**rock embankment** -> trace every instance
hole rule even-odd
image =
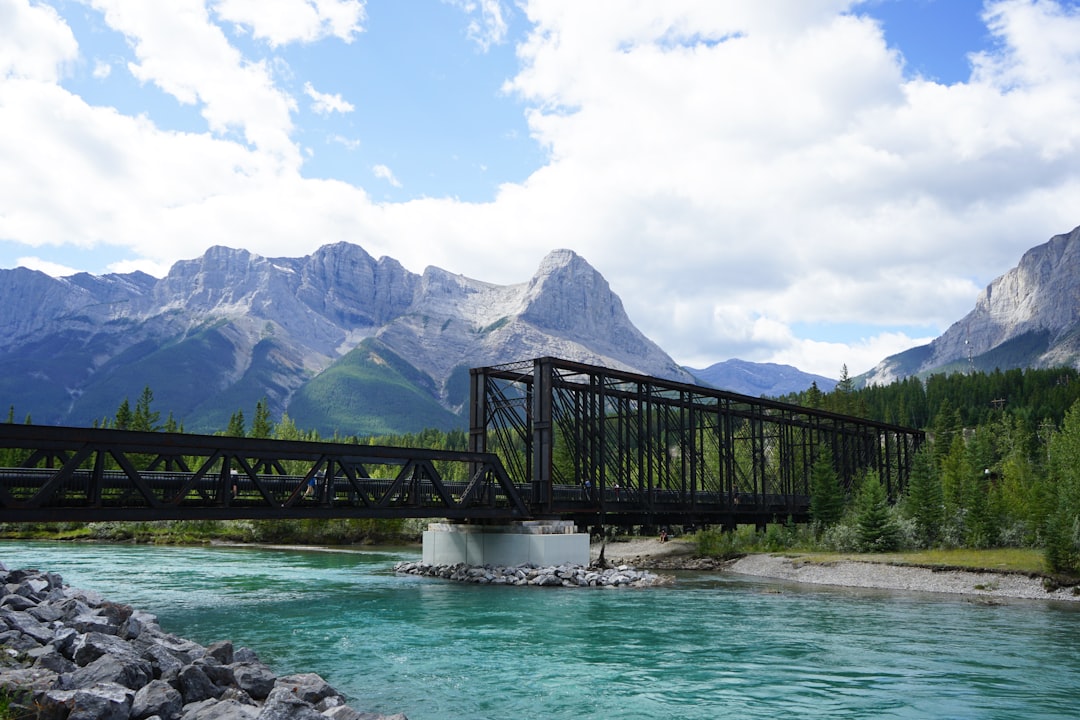
[[[626,565],[603,569],[572,565],[541,567],[526,565],[506,567],[498,566],[474,566],[465,564],[445,565],[432,565],[419,562],[402,562],[395,565],[395,571],[399,573],[434,577],[459,582],[483,584],[550,587],[648,587],[672,583],[672,578],[656,575],[647,571],[638,570]]]
[[[205,647],[162,631],[155,616],[125,605],[107,601],[94,592],[66,587],[59,575],[35,570],[8,570],[0,565],[0,688],[16,717],[35,717],[50,720],[328,720],[376,720],[385,716],[353,710],[344,697],[314,673],[277,677],[249,648],[235,648],[228,640]],[[404,714],[389,717],[404,720]]]

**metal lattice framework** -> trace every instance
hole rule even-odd
[[[470,450],[461,452],[351,444],[28,425],[0,424],[0,522],[203,519],[428,517],[487,522],[560,517],[587,524],[762,524],[779,519],[806,520],[809,506],[811,468],[822,446],[830,447],[838,475],[848,487],[867,468],[877,472],[894,498],[906,484],[911,458],[925,437],[919,431],[701,387],[547,357],[471,371]]]
[[[467,519],[528,517],[528,507],[496,456],[490,454],[348,444],[28,425],[0,424],[0,522],[207,519],[328,518],[385,518],[420,517]]]
[[[799,522],[808,518],[811,468],[822,446],[830,447],[840,481],[849,488],[858,475],[869,469],[876,471],[894,498],[905,486],[912,456],[924,440],[922,431],[661,379],[547,357],[524,362],[472,370],[470,450],[496,452],[517,482],[528,482],[533,514],[576,518],[579,522],[716,524],[763,523],[790,517]]]

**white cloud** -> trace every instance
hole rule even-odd
[[[112,67],[108,62],[98,60],[95,62],[92,74],[93,77],[98,80],[105,80],[111,75]]]
[[[310,82],[306,82],[304,88],[304,93],[313,100],[311,108],[314,113],[321,115],[328,115],[335,112],[342,113],[347,113],[351,112],[355,109],[352,104],[344,100],[340,94],[326,94],[316,91]]]
[[[79,51],[69,28],[46,5],[0,5],[0,68],[0,238],[31,246],[112,243],[159,267],[219,243],[271,256],[303,254],[328,241],[357,241],[375,256],[390,255],[417,272],[430,264],[496,283],[522,282],[553,247],[572,247],[604,274],[638,326],[681,362],[701,366],[732,357],[787,363],[834,378],[844,363],[854,375],[968,313],[980,288],[1016,263],[1024,250],[1080,223],[1080,101],[1077,14],[1047,0],[989,2],[985,8],[996,49],[975,58],[971,81],[947,86],[904,77],[900,61],[856,0],[680,1],[630,4],[615,0],[574,3],[524,2],[520,8],[534,28],[518,50],[522,68],[505,86],[528,105],[530,132],[548,153],[548,163],[523,182],[503,185],[491,203],[464,203],[448,197],[376,204],[363,188],[332,180],[304,179],[291,116],[296,104],[276,83],[275,64],[245,59],[200,2],[145,3],[128,0],[92,0],[133,48],[132,73],[204,113],[208,133],[166,132],[145,118],[91,105],[57,84]],[[286,30],[258,24],[257,5],[221,2],[216,17],[240,24],[272,45],[308,41],[313,32],[348,40],[359,31],[355,4],[332,5],[356,20]],[[830,323],[875,328],[847,342],[823,342],[799,336],[792,328]],[[329,4],[296,2],[286,6],[327,16]],[[374,180],[400,184],[388,166],[372,167]]]
[[[359,0],[217,0],[213,6],[215,13],[224,20],[250,28],[254,37],[265,40],[272,46],[281,46],[295,42],[310,43],[328,37],[335,37],[348,43],[364,30],[362,23],[365,18],[365,3]]]
[[[56,278],[61,278],[76,274],[81,271],[74,268],[69,267],[34,256],[27,256],[18,258],[17,266],[41,272]]]
[[[55,82],[63,73],[65,67],[77,58],[78,46],[71,29],[52,7],[16,0],[0,4],[0,79],[9,78],[29,79],[46,82]]]
[[[505,42],[508,30],[503,4],[500,0],[443,0],[456,6],[470,17],[467,29],[468,37],[480,47],[482,51],[487,52],[492,46]]]
[[[276,87],[266,62],[248,62],[228,41],[221,29],[212,23],[202,0],[180,0],[168,3],[145,3],[140,0],[91,0],[94,7],[102,12],[109,26],[125,35],[131,43],[138,62],[129,63],[129,69],[140,82],[151,82],[183,104],[197,104],[211,131],[224,137],[236,131],[246,143],[276,157],[286,165],[298,166],[299,153],[289,137],[292,127],[290,112],[295,109],[295,101]]]
[[[398,188],[402,187],[402,185],[395,176],[391,169],[387,166],[383,164],[378,164],[372,167],[373,175],[377,178],[389,182],[393,187]]]

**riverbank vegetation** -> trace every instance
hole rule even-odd
[[[1020,568],[1069,578],[1080,576],[1080,377],[1074,369],[935,375],[924,380],[909,378],[883,387],[857,389],[844,379],[832,393],[821,393],[816,387],[782,399],[792,403],[927,430],[927,441],[914,457],[908,485],[891,496],[873,471],[844,487],[836,474],[827,448],[821,448],[812,469],[811,523],[807,526],[771,525],[762,533],[749,529],[732,535],[711,531],[699,534],[699,551],[722,558],[760,550],[890,554],[905,551],[910,563],[993,568],[1014,563],[1020,557]],[[1012,552],[1013,563],[999,558]]]

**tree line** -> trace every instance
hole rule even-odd
[[[819,454],[813,468],[811,513],[816,534],[827,544],[840,549],[889,551],[910,548],[961,547],[979,548],[1010,547],[1042,548],[1051,571],[1080,574],[1080,378],[1074,368],[938,374],[923,379],[912,377],[886,385],[856,388],[845,372],[834,391],[824,394],[815,387],[783,398],[788,402],[926,430],[928,441],[914,457],[908,484],[897,497],[887,498],[876,475],[869,473],[851,489],[840,488],[827,449]]]

